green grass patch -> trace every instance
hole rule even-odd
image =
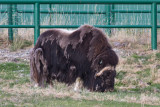
[[[0,72],[13,72],[14,70],[14,72],[18,71],[16,72],[21,71],[19,72],[23,71],[24,71],[24,72],[29,70],[29,65],[25,64],[9,63],[3,63],[1,64],[0,65]]]
[[[156,53],[156,59],[160,60],[160,53]]]
[[[137,87],[129,90],[139,93],[159,93],[160,91],[160,84],[152,84],[147,87],[143,87],[145,88]],[[159,97],[160,97],[160,96],[159,95]]]
[[[11,88],[15,85],[19,84],[20,85],[26,83],[28,83],[30,81],[29,78],[29,65],[27,64],[9,63],[4,63],[0,64],[0,79],[3,79],[4,81],[8,80],[7,81],[9,80],[9,82],[0,82],[1,85],[4,86],[8,84]]]
[[[123,71],[119,71],[116,76],[117,79],[122,80],[125,76],[127,72]]]
[[[12,94],[7,93],[3,91],[0,91],[0,107],[14,107],[14,103],[8,99],[13,96],[12,95]]]
[[[129,64],[137,64],[141,63],[145,65],[148,64],[153,63],[148,60],[151,59],[151,55],[139,55],[135,53],[134,54],[127,58],[127,59],[126,63]]]
[[[148,64],[149,62],[148,61],[151,57],[151,55],[145,55],[141,56],[137,54],[133,54],[132,56],[134,60],[133,60],[135,63],[140,61],[144,64]]]
[[[117,71],[116,78],[118,80],[115,84],[115,87],[126,86],[122,81],[126,75],[128,73],[124,71],[119,71],[118,73]]]
[[[160,92],[160,84],[156,84],[152,83],[151,85],[143,89],[143,90],[151,92],[155,92],[153,93],[157,92]]]
[[[122,83],[124,82],[119,81],[115,83],[115,87],[126,86],[126,84]]]
[[[42,107],[46,106],[59,107],[117,107],[115,106],[122,107],[141,107],[141,104],[129,103],[124,102],[108,101],[104,101],[88,100],[74,100],[70,98],[44,98],[39,101],[38,99],[38,102],[33,102],[33,106],[37,106]],[[150,107],[152,106],[146,105],[144,106],[149,107]]]
[[[136,72],[140,78],[144,77],[142,78],[150,76],[151,73],[149,72],[151,72],[150,69],[151,68],[147,68],[141,71],[138,71]]]
[[[35,107],[118,107],[116,106],[121,107],[140,107],[143,105],[141,104],[132,103],[122,102],[106,100],[103,101],[91,100],[78,99],[76,100],[69,97],[60,98],[56,98],[52,96],[44,96],[38,95],[28,96],[26,95],[24,99],[24,95],[22,95],[23,100],[20,100],[18,104],[18,102],[12,102],[8,100],[8,102],[6,99],[6,104],[8,105],[4,105],[6,106],[10,105],[13,106],[13,107],[19,105],[17,106],[22,106],[26,107],[24,106]],[[146,104],[143,106],[148,107],[157,107],[159,106],[147,105]],[[4,107],[3,102],[1,105]],[[15,97],[17,97],[16,95]]]

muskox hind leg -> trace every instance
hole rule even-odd
[[[45,87],[47,79],[48,74],[47,65],[46,61],[43,56],[43,50],[41,48],[37,48],[39,49],[34,50],[31,52],[30,61],[30,70],[31,82],[35,84],[36,88],[37,86],[44,87]]]

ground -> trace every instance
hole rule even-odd
[[[30,83],[29,74],[30,69],[29,64],[29,54],[34,45],[28,47],[28,45],[23,44],[19,45],[13,44],[6,44],[2,38],[0,38],[0,106],[31,106],[68,107],[91,107],[89,106],[98,107],[116,107],[114,106],[122,107],[126,106],[127,107],[142,107],[140,106],[150,107],[155,106],[160,107],[160,52],[151,50],[150,44],[144,40],[147,38],[143,38],[139,37],[134,39],[131,37],[121,38],[121,40],[114,38],[110,38],[109,40],[119,57],[119,63],[117,67],[117,75],[115,81],[115,88],[114,92],[98,93],[100,92],[90,92],[84,88],[79,92],[73,92],[73,85],[69,86],[65,85],[65,84],[54,81],[54,87],[38,88],[32,87]],[[17,49],[18,46],[23,49]],[[143,42],[138,42],[141,40]],[[28,44],[28,42],[25,43]]]

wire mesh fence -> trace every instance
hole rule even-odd
[[[144,26],[148,24],[148,28],[151,28],[151,5],[149,4],[40,4],[40,25],[81,25],[85,24],[96,25],[118,25],[116,26],[123,25],[142,25],[141,29],[125,29],[127,33],[129,31],[131,35],[139,35],[139,33],[142,35],[146,35],[146,33],[148,38],[151,34],[151,33],[150,29],[142,29],[144,24]],[[15,8],[16,8],[16,11],[12,9],[12,16],[13,24],[22,25],[34,25],[34,4],[17,4]],[[0,25],[7,25],[9,21],[8,8],[10,4],[6,5],[7,4],[1,4],[0,7],[1,10],[0,15]],[[117,29],[112,29],[109,27],[102,29],[109,34],[107,35],[115,35],[120,30],[124,30],[119,28]],[[159,5],[157,5],[158,11],[159,13]],[[159,24],[160,20],[157,20],[158,25]],[[0,27],[0,31],[4,31]],[[12,8],[15,6],[13,5],[12,4]],[[158,13],[157,15],[159,17],[160,17]],[[133,27],[136,28],[137,26]],[[29,29],[24,29],[27,30]]]

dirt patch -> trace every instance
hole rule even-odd
[[[12,62],[25,61],[29,62],[29,58],[30,52],[32,49],[32,48],[17,50],[19,51],[13,51],[15,52],[8,50],[10,49],[5,48],[7,49],[0,49],[0,63],[8,62]]]

